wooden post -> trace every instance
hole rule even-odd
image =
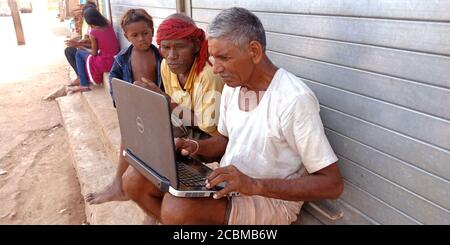
[[[184,13],[185,11],[185,9],[184,0],[176,0],[176,12],[179,13]]]
[[[12,16],[16,34],[17,44],[20,45],[25,45],[25,39],[21,21],[20,16],[18,5],[16,0],[8,0],[8,4],[10,8]]]
[[[192,0],[183,0],[185,1],[184,6],[185,10],[185,14],[190,17],[192,17]]]
[[[65,20],[66,16],[66,1],[64,0],[59,0],[58,4],[59,8],[59,16],[60,22],[63,22]]]
[[[192,16],[191,9],[191,0],[176,0],[176,12],[178,13],[182,13],[190,17]]]

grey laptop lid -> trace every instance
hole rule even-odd
[[[162,177],[164,177],[169,181],[171,186],[178,188],[177,174],[175,162],[175,154],[171,123],[168,102],[164,96],[116,78],[112,78],[112,86],[114,93],[122,140],[125,149],[129,151],[143,163]]]

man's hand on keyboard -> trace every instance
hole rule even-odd
[[[231,192],[238,192],[245,195],[256,195],[255,191],[257,190],[258,184],[257,180],[248,176],[244,174],[238,169],[233,165],[229,165],[225,167],[220,167],[214,170],[208,177],[206,188],[212,188],[220,183],[227,182],[223,189],[214,194],[214,199],[218,199],[226,195]]]

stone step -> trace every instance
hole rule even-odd
[[[116,110],[113,106],[111,97],[102,86],[92,87],[91,91],[83,93],[81,97],[83,106],[90,115],[94,123],[95,127],[106,150],[109,158],[113,163],[117,164],[120,148],[120,142],[121,138],[119,125]]]
[[[73,158],[74,165],[80,185],[82,195],[99,190],[111,182],[115,171],[115,166],[109,158],[97,132],[94,127],[95,123],[91,118],[91,116],[83,107],[82,94],[76,94],[68,96],[62,97],[57,99],[67,136]],[[129,201],[127,202],[112,202],[99,205],[90,205],[86,203],[85,209],[87,220],[90,224],[142,224],[145,218],[144,214],[141,210],[135,203]]]
[[[110,95],[110,88],[109,77],[109,73],[103,73],[103,88],[105,92],[109,97]]]
[[[372,225],[377,223],[359,211],[339,199],[332,202],[333,208],[327,207],[323,207],[323,201],[306,203],[302,209],[302,211],[305,211],[316,218],[320,222],[326,225]],[[334,215],[338,215],[338,217],[333,217]]]

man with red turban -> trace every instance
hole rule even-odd
[[[217,135],[217,127],[218,113],[214,113],[215,109],[218,111],[220,96],[224,83],[221,78],[213,73],[211,64],[208,59],[208,46],[204,31],[196,26],[192,19],[182,14],[173,14],[165,19],[159,26],[156,39],[162,56],[164,59],[161,64],[161,75],[165,92],[171,98],[171,107],[173,110],[173,114],[182,119],[184,125],[188,126],[188,136],[191,138],[199,138],[202,132],[210,136]],[[179,136],[175,130],[175,136]],[[201,129],[200,133],[196,129]]]

